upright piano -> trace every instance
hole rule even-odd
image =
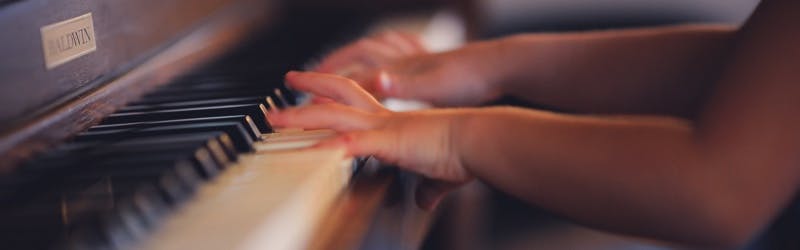
[[[372,11],[354,11],[353,6],[371,6],[362,1],[344,1],[345,7],[323,1],[207,0],[0,0],[0,32],[3,38],[0,53],[0,249],[190,249],[415,248],[425,233],[427,213],[416,210],[405,191],[414,178],[390,168],[379,167],[370,159],[347,159],[342,151],[305,149],[316,140],[333,134],[328,131],[274,131],[265,117],[267,109],[296,105],[296,94],[283,85],[283,74],[290,69],[301,69],[327,50],[360,35],[375,17]],[[409,6],[407,1],[384,1],[383,5]]]

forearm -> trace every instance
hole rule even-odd
[[[569,111],[584,113],[641,113],[692,116],[709,85],[717,75],[730,39],[735,30],[732,26],[701,26],[677,26],[671,27],[557,34],[538,34],[520,35],[494,41],[495,53],[480,62],[489,82],[496,85],[502,92],[538,103]]]
[[[642,117],[599,119],[592,117],[569,116],[510,108],[492,108],[472,111],[458,127],[456,134],[461,135],[456,142],[465,167],[478,178],[506,192],[585,224],[615,231],[697,244],[730,242],[730,237],[741,239],[742,227],[737,224],[748,219],[723,214],[732,206],[741,206],[742,194],[735,192],[715,167],[717,163],[707,157],[705,147],[696,143],[690,125],[670,118]]]

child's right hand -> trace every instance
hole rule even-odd
[[[285,76],[289,87],[333,100],[329,102],[287,109],[269,114],[270,123],[277,127],[290,127],[310,129],[324,128],[336,130],[340,135],[322,142],[317,147],[344,147],[350,156],[373,156],[384,162],[419,174],[428,178],[417,190],[416,200],[421,208],[431,208],[450,190],[473,179],[462,163],[454,142],[453,130],[466,110],[429,110],[414,112],[393,112],[386,109],[371,96],[350,79],[329,74],[290,72]]]

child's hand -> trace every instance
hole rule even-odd
[[[389,97],[422,100],[438,106],[458,106],[477,105],[496,97],[499,93],[488,83],[487,76],[497,65],[493,65],[485,60],[493,49],[494,43],[477,43],[458,50],[444,53],[428,53],[416,36],[394,32],[385,32],[380,34],[357,41],[335,51],[325,58],[315,71],[340,75],[353,79],[369,92],[380,98]]]
[[[328,74],[291,72],[286,75],[287,84],[293,88],[333,100],[329,102],[284,110],[269,114],[270,122],[276,127],[295,127],[311,129],[322,128],[333,129],[340,133],[338,137],[321,142],[318,147],[341,146],[347,149],[348,154],[355,156],[373,155],[382,161],[420,174],[430,179],[418,189],[417,200],[420,207],[427,208],[433,207],[444,194],[451,189],[472,179],[472,175],[465,170],[452,142],[451,131],[464,112],[452,110],[427,111],[402,113],[389,111],[383,107],[370,95],[353,81],[343,77]]]

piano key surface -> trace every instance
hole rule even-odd
[[[319,218],[346,184],[351,172],[349,159],[345,157],[343,149],[311,149],[309,150],[259,150],[252,154],[242,156],[242,159],[210,184],[203,186],[196,197],[174,216],[168,219],[162,227],[154,232],[155,237],[139,246],[145,249],[293,249],[302,248],[310,235],[319,223]],[[203,237],[203,241],[193,240]]]

